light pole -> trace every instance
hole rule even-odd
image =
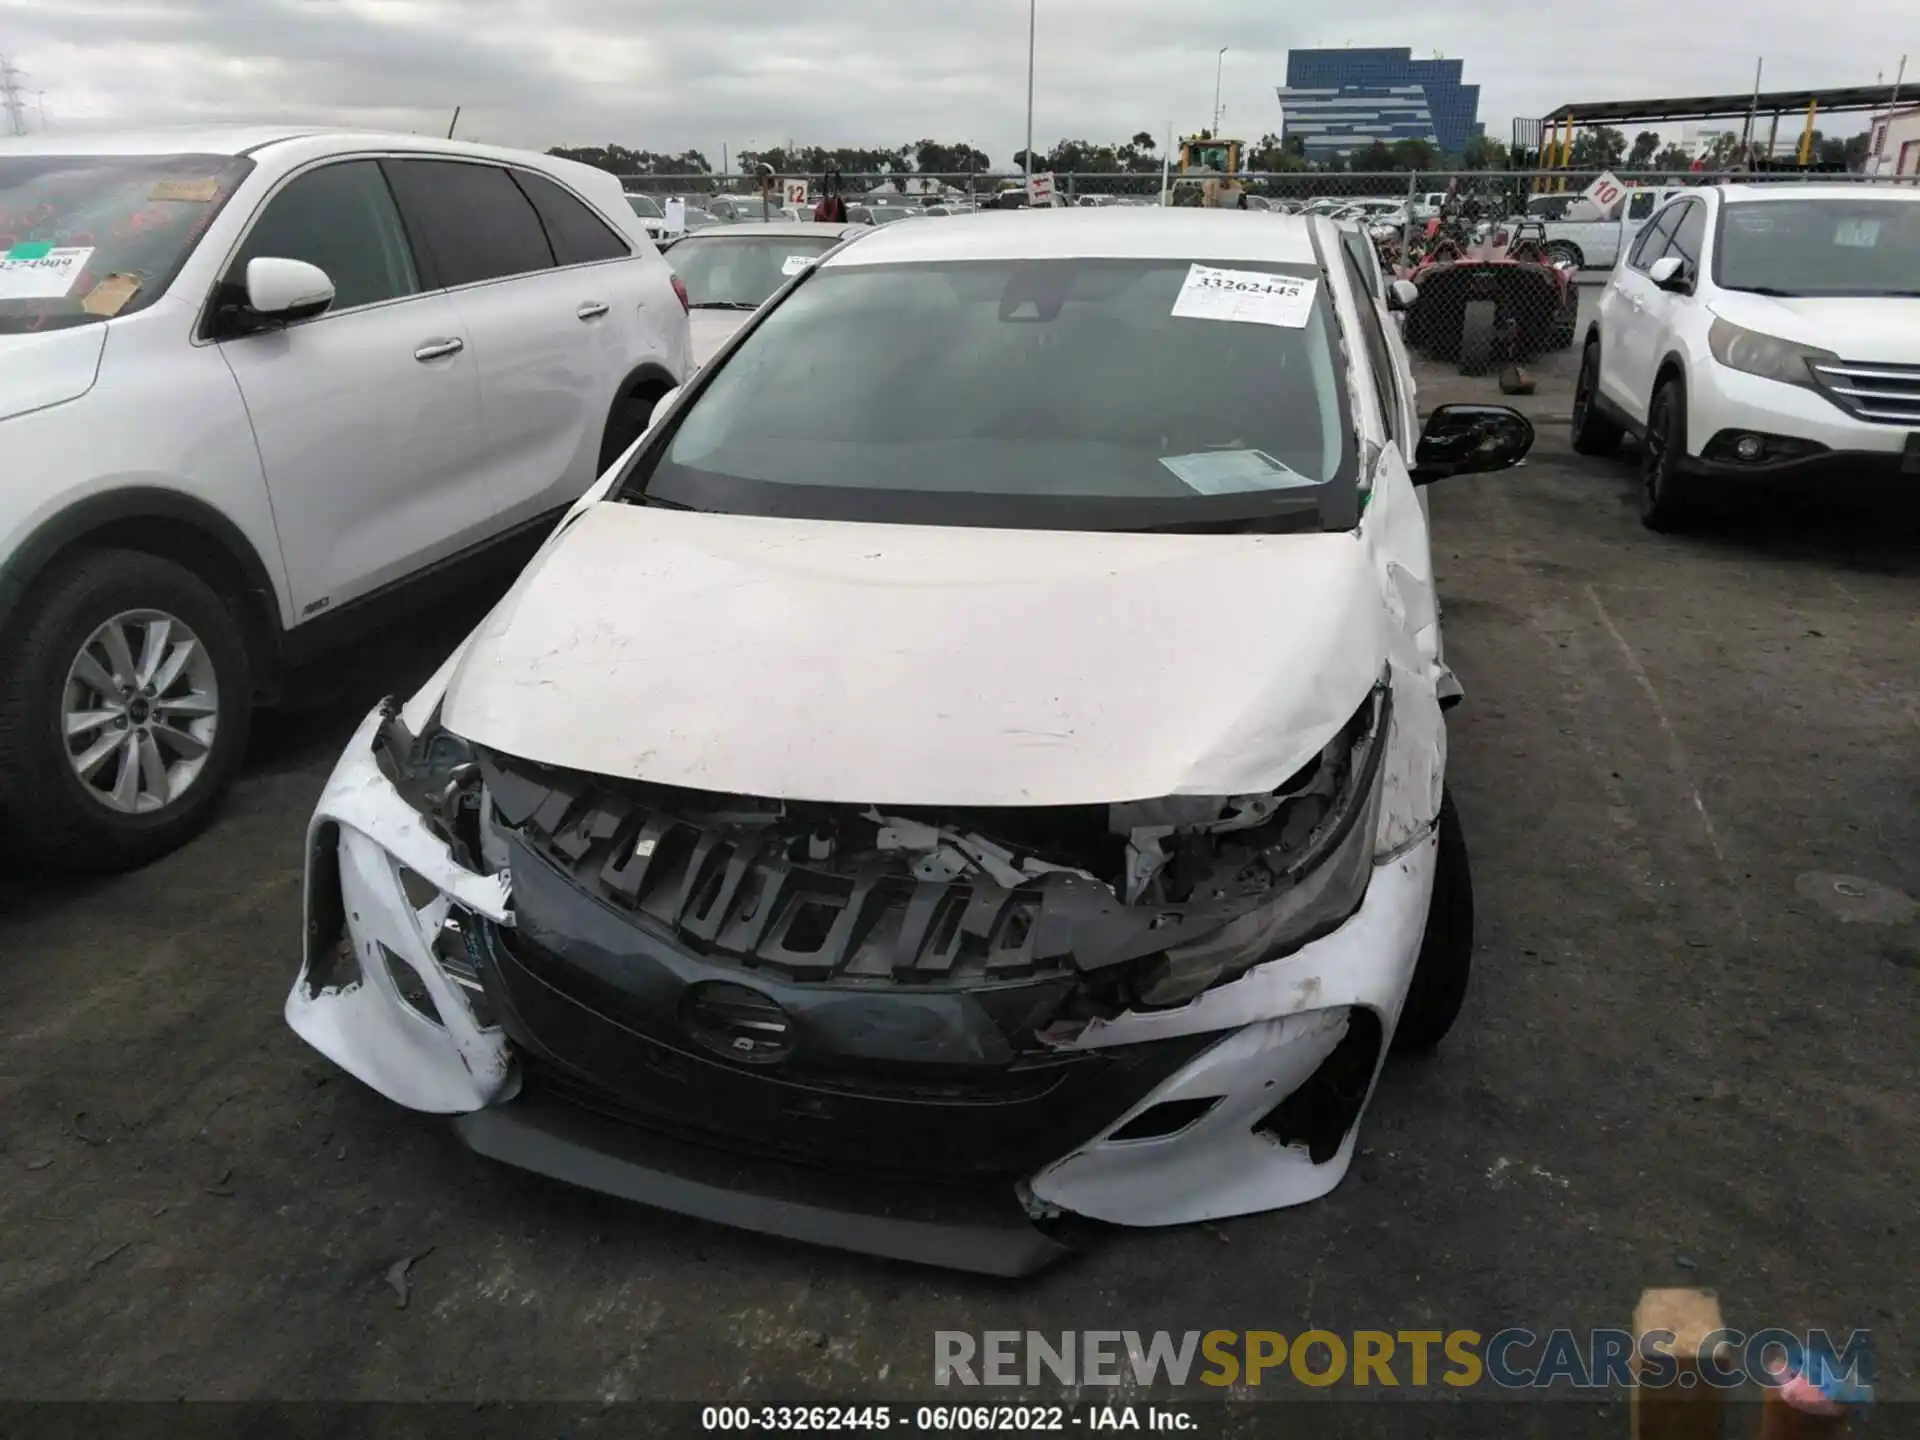
[[[1029,0],[1029,51],[1027,103],[1026,147],[1023,153],[1023,174],[1030,180],[1032,174],[1033,120],[1036,16],[1037,0]]]
[[[1223,46],[1218,50],[1216,68],[1216,92],[1211,135],[1217,138],[1220,124],[1221,94],[1221,81],[1224,57],[1229,47]]]

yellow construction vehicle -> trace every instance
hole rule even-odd
[[[1229,177],[1239,174],[1242,141],[1215,137],[1204,131],[1195,136],[1182,138],[1180,142],[1180,175],[1201,180],[1210,176]]]

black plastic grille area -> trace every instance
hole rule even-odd
[[[1069,970],[1073,941],[1089,922],[1123,911],[1110,890],[1094,881],[1056,872],[1015,888],[974,881],[925,881],[893,874],[840,873],[790,859],[780,846],[744,828],[708,827],[664,813],[633,794],[548,775],[532,812],[517,816],[502,809],[501,822],[581,889],[624,913],[650,920],[703,955],[728,958],[802,980],[874,979],[931,983],[1015,981]]]

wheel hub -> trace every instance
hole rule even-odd
[[[213,663],[204,643],[182,619],[161,610],[141,609],[120,612],[92,631],[70,664],[61,698],[60,723],[67,760],[76,779],[96,802],[122,815],[151,814],[178,802],[199,779],[213,748],[219,725],[219,689]]]

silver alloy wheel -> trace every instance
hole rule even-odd
[[[62,736],[70,765],[84,787],[107,808],[129,815],[153,813],[180,799],[197,780],[211,753],[219,721],[219,692],[213,663],[205,645],[183,621],[160,610],[123,611],[100,626],[84,644],[69,668],[61,705]]]

